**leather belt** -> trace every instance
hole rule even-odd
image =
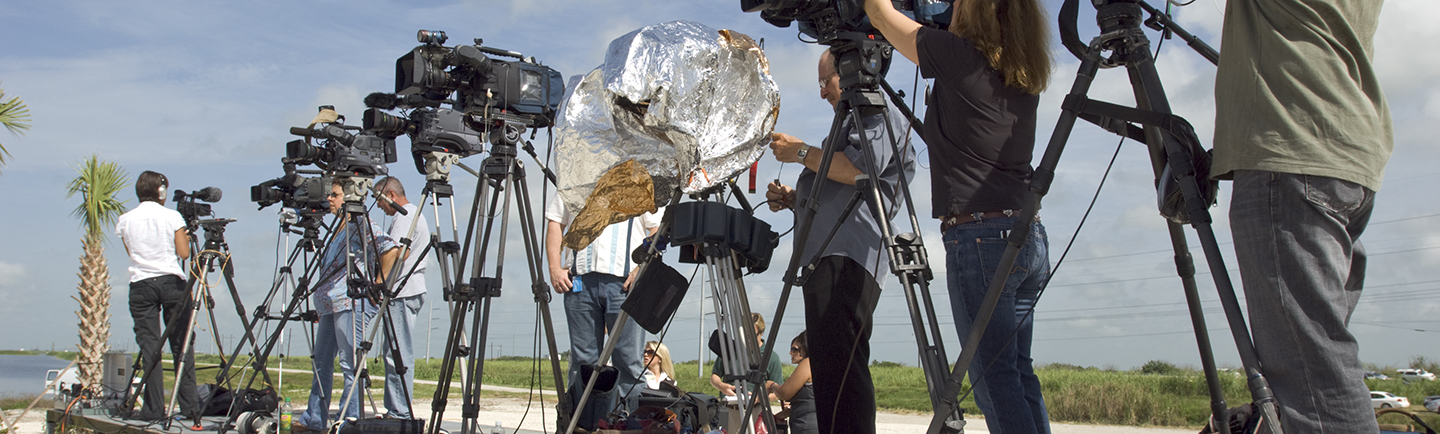
[[[942,217],[941,230],[942,233],[958,225],[989,219],[1015,216],[1019,214],[1021,210],[1004,210],[1000,211],[979,212],[960,214],[954,214]]]

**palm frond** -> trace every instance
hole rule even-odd
[[[115,162],[103,162],[98,159],[98,155],[93,155],[76,170],[80,174],[68,183],[67,199],[78,193],[82,196],[82,203],[72,212],[72,216],[79,218],[88,236],[101,237],[126,210],[123,201],[117,199],[117,194],[128,185],[126,172]]]
[[[29,122],[30,118],[29,110],[24,101],[17,97],[12,97],[6,100],[3,88],[0,88],[0,123],[14,135],[22,135],[24,130],[29,130],[30,126]],[[1,143],[0,145],[0,165],[5,164],[5,157],[10,155]]]

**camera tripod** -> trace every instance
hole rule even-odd
[[[463,246],[457,246],[455,242],[440,242],[437,234],[432,236],[429,248],[436,249],[441,268],[446,301],[451,303],[450,325],[437,388],[432,403],[432,417],[425,431],[430,434],[438,434],[457,362],[464,359],[463,376],[461,433],[472,434],[482,430],[478,422],[479,402],[484,366],[484,345],[488,336],[492,300],[501,295],[504,261],[512,201],[516,202],[527,267],[531,278],[531,292],[537,307],[550,354],[551,368],[557,390],[564,390],[557,348],[549,309],[550,289],[542,274],[543,266],[524,165],[518,158],[518,145],[523,143],[527,152],[535,154],[521,136],[525,124],[503,121],[498,125],[492,125],[490,154],[477,174],[477,184]],[[426,197],[438,204],[438,197],[449,197],[449,186],[427,172]],[[493,275],[484,275],[491,241],[497,242]],[[570,403],[566,394],[559,394],[559,413],[569,415]],[[483,215],[485,227],[477,234],[477,222]],[[469,260],[471,277],[467,281],[465,263]],[[466,317],[469,316],[470,334],[466,333]],[[500,221],[499,233],[494,232],[496,219]],[[469,257],[472,246],[477,248],[473,259]],[[441,155],[437,159],[458,160]]]
[[[237,364],[251,367],[253,371],[242,388],[232,389],[236,395],[226,413],[228,419],[216,430],[221,434],[234,427],[243,412],[236,411],[249,397],[239,395],[250,389],[256,379],[263,378],[262,383],[268,386],[272,383],[267,366],[268,357],[278,343],[287,323],[291,321],[314,323],[319,320],[315,310],[297,311],[313,291],[310,285],[319,261],[323,255],[322,248],[329,243],[329,237],[322,241],[318,231],[323,224],[319,214],[311,212],[301,212],[298,222],[292,223],[282,219],[280,230],[284,233],[296,233],[302,236],[290,252],[285,264],[280,267],[270,290],[264,299],[256,308],[252,317],[247,319],[241,306],[237,303],[237,310],[241,311],[241,320],[247,320],[245,328],[247,336],[261,334],[255,331],[262,321],[279,320],[279,324],[262,346],[254,337],[248,339],[253,345],[250,360],[245,363],[236,363],[247,342],[241,341],[223,362],[217,378],[229,378],[228,371]],[[290,298],[281,315],[270,315],[269,306],[288,291]],[[301,264],[300,277],[296,279],[293,267],[298,260]],[[322,254],[310,256],[318,251]]]
[[[1181,224],[1190,223],[1200,240],[1245,370],[1253,402],[1259,407],[1263,433],[1281,433],[1274,398],[1260,369],[1258,359],[1215,237],[1207,207],[1213,200],[1202,187],[1209,168],[1196,162],[1205,158],[1194,131],[1185,120],[1172,114],[1149,50],[1149,42],[1140,26],[1145,11],[1153,16],[1147,25],[1179,36],[1214,64],[1219,55],[1141,0],[1094,0],[1101,32],[1087,47],[1080,44],[1075,32],[1076,0],[1066,0],[1060,14],[1062,41],[1082,62],[1040,165],[1036,167],[1022,211],[1009,235],[1007,247],[966,342],[979,342],[1004,287],[1005,275],[1015,261],[1023,243],[1030,233],[1030,226],[1054,177],[1055,169],[1077,118],[1083,118],[1108,130],[1147,144],[1158,185],[1177,188],[1184,201],[1176,211],[1163,210],[1191,317],[1211,398],[1213,428],[1228,434],[1227,409],[1217,373],[1194,278],[1195,269]],[[1099,67],[1126,66],[1138,107],[1130,108],[1088,99],[1086,95]],[[966,369],[971,364],[976,348],[966,345],[945,385],[946,406],[953,408]],[[940,433],[942,420],[938,411],[927,432]],[[1101,56],[1106,50],[1112,53],[1108,58]]]

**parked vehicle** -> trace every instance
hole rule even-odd
[[[1372,371],[1367,371],[1364,378],[1366,379],[1387,380],[1391,378],[1387,375]]]
[[[1421,369],[1398,369],[1397,372],[1402,379],[1407,380],[1420,380],[1433,381],[1437,379],[1436,375]]]
[[[78,383],[78,373],[76,368],[72,367],[64,370],[48,370],[46,376],[43,388],[45,397],[52,397],[57,396],[60,390],[66,389],[73,384]]]
[[[1411,406],[1408,399],[1404,397],[1400,397],[1387,392],[1379,391],[1370,391],[1373,408],[1403,408]]]
[[[1440,413],[1440,395],[1435,396],[1428,396],[1423,400],[1423,405],[1428,411]]]

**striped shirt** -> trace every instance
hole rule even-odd
[[[563,248],[561,255],[563,267],[574,270],[575,276],[596,272],[623,277],[636,265],[630,259],[630,252],[641,245],[644,237],[649,236],[650,230],[659,226],[663,208],[654,213],[646,213],[623,222],[610,225],[588,246],[578,251],[574,251],[567,247]],[[568,228],[574,217],[568,210],[557,195],[546,207],[546,218],[551,221],[555,221]]]

